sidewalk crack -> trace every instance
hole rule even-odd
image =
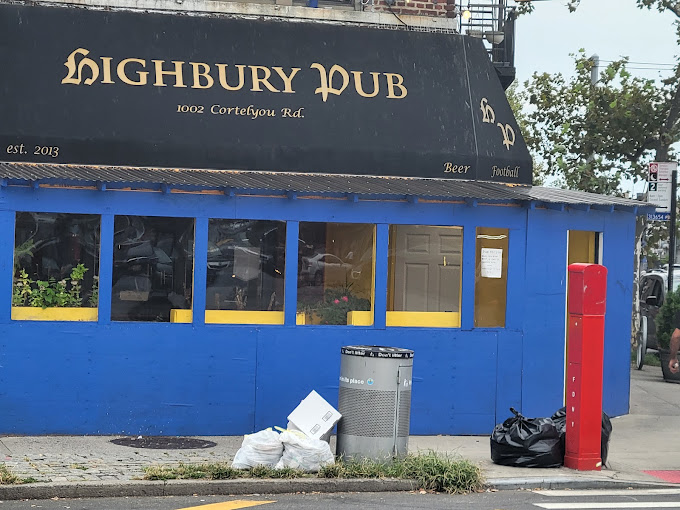
[[[6,446],[2,441],[0,438],[0,453],[5,454],[3,455],[11,457],[12,456],[12,452]]]

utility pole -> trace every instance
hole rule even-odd
[[[675,251],[676,237],[675,233],[676,227],[676,214],[677,198],[676,194],[677,182],[677,170],[672,170],[671,189],[671,200],[670,223],[669,248],[668,286],[668,293],[672,292],[673,288],[673,276],[675,261]]]
[[[596,85],[599,79],[599,65],[600,61],[599,56],[600,55],[594,54],[588,59],[593,62],[593,66],[591,69],[591,84]]]

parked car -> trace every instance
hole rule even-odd
[[[327,253],[318,253],[310,257],[301,257],[300,278],[308,283],[318,286],[324,285],[324,279],[327,285],[345,285],[353,268],[352,264],[345,262],[335,255]]]
[[[640,333],[636,356],[636,364],[639,371],[644,364],[644,359],[647,349],[659,350],[656,334],[656,326],[655,319],[658,312],[665,299],[668,286],[668,269],[662,270],[653,270],[642,274],[639,287],[640,295],[640,322],[639,327]],[[680,286],[680,265],[675,265],[673,275],[673,290],[677,290]]]

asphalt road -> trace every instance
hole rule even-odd
[[[508,491],[488,492],[466,495],[450,495],[414,492],[404,493],[359,493],[268,495],[255,495],[244,497],[211,496],[180,497],[68,499],[9,501],[0,502],[0,510],[22,510],[32,508],[51,510],[171,510],[189,509],[196,510],[235,510],[243,508],[274,510],[355,510],[402,510],[538,510],[619,509],[630,508],[643,509],[680,508],[680,489],[668,489],[578,491],[574,490],[554,491]]]

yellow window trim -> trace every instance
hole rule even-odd
[[[347,324],[355,326],[369,326],[373,325],[373,312],[369,310],[370,311],[349,311],[347,315]]]
[[[370,311],[349,311],[347,315],[347,325],[358,326],[369,326],[373,325],[373,312],[369,310]],[[296,315],[296,325],[303,325],[312,324],[310,315],[303,312],[298,312]]]
[[[192,323],[193,317],[191,309],[170,309],[170,323]]]
[[[205,310],[205,324],[267,324],[280,325],[284,324],[284,311],[258,311],[236,310]],[[170,322],[177,323],[191,323],[193,316],[192,310],[176,309],[171,309]]]
[[[11,312],[11,319],[19,321],[63,321],[68,322],[77,321],[96,322],[98,319],[98,308],[77,308],[55,307],[48,308],[28,307],[12,307]]]
[[[398,311],[386,311],[386,326],[405,327],[460,328],[460,312],[420,312]]]
[[[205,320],[206,324],[259,324],[280,325],[284,324],[284,311],[258,311],[236,310],[206,310],[205,315]]]
[[[386,326],[460,328],[460,312],[403,312],[386,312]],[[284,321],[284,312],[278,311],[252,311],[230,310],[206,310],[205,324],[265,324],[282,325]],[[373,322],[373,311],[349,311],[346,324],[356,326],[371,326]],[[192,323],[192,310],[186,310],[172,309],[171,313],[170,322],[177,323]],[[307,317],[305,313],[296,313],[296,325],[307,325]]]

